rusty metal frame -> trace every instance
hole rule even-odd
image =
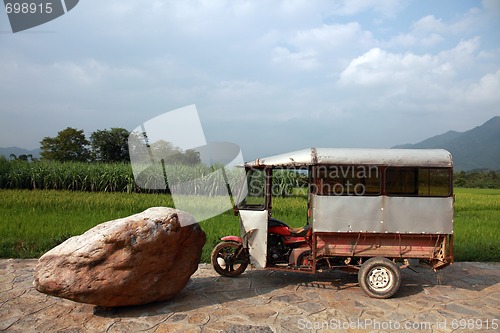
[[[445,267],[453,262],[453,236],[442,234],[400,234],[358,233],[313,232],[312,247],[313,260],[314,266],[320,259],[331,258],[366,258],[378,256],[395,259],[420,259],[428,261],[433,264],[435,270]],[[439,251],[443,251],[442,256],[438,258]]]

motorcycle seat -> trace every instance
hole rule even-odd
[[[308,224],[306,225],[298,228],[288,227],[289,230],[292,235],[296,237],[305,237],[311,228],[312,227]]]

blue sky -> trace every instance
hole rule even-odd
[[[98,129],[121,127],[131,130],[142,123],[165,112],[195,103],[208,141],[233,141],[240,146],[246,160],[308,147],[390,147],[397,144],[414,143],[449,130],[465,131],[483,123],[500,112],[500,1],[404,1],[382,0],[347,1],[173,1],[81,0],[75,8],[60,18],[23,32],[12,34],[5,12],[0,11],[0,147],[18,146],[30,149],[37,148],[41,139],[69,126],[91,132]]]

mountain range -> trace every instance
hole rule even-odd
[[[481,169],[500,170],[500,115],[492,118],[483,124],[465,132],[449,131],[443,134],[432,137],[415,144],[406,144],[396,146],[392,148],[411,148],[415,149],[432,148],[442,148],[450,151],[453,157],[455,171],[467,171]]]

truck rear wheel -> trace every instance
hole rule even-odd
[[[358,273],[358,282],[363,291],[371,297],[380,299],[389,298],[397,292],[401,283],[401,275],[400,268],[392,261],[386,258],[380,257],[376,257],[370,259],[363,263]]]

